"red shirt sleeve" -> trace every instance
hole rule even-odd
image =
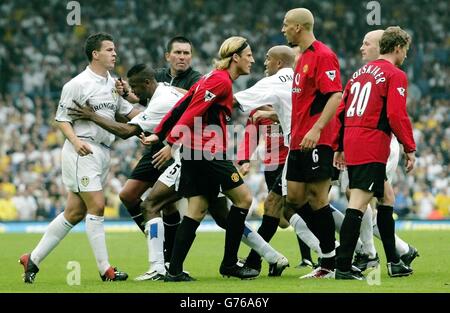
[[[189,104],[186,110],[182,115],[167,137],[167,141],[172,144],[181,139],[183,132],[178,130],[186,127],[192,130],[196,118],[202,117],[208,109],[210,107],[214,104],[226,98],[226,95],[232,93],[231,84],[228,83],[219,76],[212,76],[208,77],[200,84],[193,94]]]
[[[394,73],[389,82],[387,98],[387,114],[390,126],[394,134],[403,145],[406,153],[412,152],[416,150],[416,145],[413,136],[411,123],[408,116],[406,108],[407,90],[407,82],[406,73],[399,71]]]
[[[317,71],[315,76],[316,78],[316,85],[322,94],[327,94],[331,92],[338,92],[342,91],[342,84],[341,80],[339,63],[337,58],[334,53],[326,53],[328,54],[319,55],[317,59]]]
[[[348,88],[349,84],[347,84],[344,94],[340,103],[338,107],[334,118],[335,120],[334,126],[335,124],[334,138],[333,142],[332,147],[334,151],[343,151],[344,126],[345,112],[345,108],[346,100],[348,96]]]
[[[251,156],[257,148],[259,140],[259,129],[258,125],[252,122],[252,117],[256,110],[251,112],[246,125],[243,139],[242,140],[239,145],[237,155],[238,165],[242,161],[250,160]]]

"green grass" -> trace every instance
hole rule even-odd
[[[27,285],[22,282],[22,268],[16,261],[22,253],[31,251],[40,239],[41,234],[0,234],[0,292],[49,292],[53,293],[68,292],[113,292],[188,293],[257,293],[261,292],[278,293],[341,292],[349,293],[360,292],[399,292],[403,293],[420,292],[450,292],[450,231],[411,231],[398,233],[402,238],[417,247],[421,256],[413,262],[414,273],[411,277],[391,279],[387,276],[384,257],[380,243],[376,242],[382,261],[380,285],[368,285],[367,282],[323,280],[300,280],[299,276],[308,273],[308,269],[295,269],[300,257],[293,231],[282,231],[277,233],[273,240],[273,246],[285,255],[290,261],[291,267],[286,269],[282,276],[273,278],[267,277],[267,264],[263,265],[262,274],[258,279],[247,281],[222,278],[218,270],[223,253],[224,233],[198,233],[185,264],[185,268],[199,281],[186,283],[136,282],[132,279],[147,270],[147,250],[144,238],[141,233],[107,233],[107,242],[111,263],[128,272],[130,278],[127,282],[103,283],[99,278],[94,259],[85,234],[69,234],[65,239],[41,265],[34,285]],[[69,286],[65,280],[70,271],[66,268],[68,261],[78,261],[81,266],[81,284],[77,286]],[[248,248],[241,243],[240,256],[246,256]]]

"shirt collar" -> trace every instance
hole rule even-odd
[[[107,76],[106,78],[102,76],[97,74],[93,71],[92,70],[89,66],[86,66],[86,70],[91,77],[96,81],[94,82],[106,84],[110,78],[111,77],[109,72],[107,72]]]

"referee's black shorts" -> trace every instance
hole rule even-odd
[[[374,193],[374,196],[381,199],[384,195],[384,183],[387,179],[386,172],[386,165],[382,163],[377,163],[373,162],[375,163],[370,163],[358,165],[351,165],[347,166],[348,171],[349,183],[349,189],[359,189]]]
[[[182,166],[179,187],[178,191],[180,195],[187,198],[200,195],[204,196],[210,200],[215,199],[220,191],[225,191],[233,189],[243,184],[243,181],[238,171],[231,161],[227,160],[215,160],[217,159],[207,160],[203,159],[199,160],[190,160],[182,159],[181,162]]]
[[[289,181],[303,182],[305,183],[321,181],[331,178],[336,175],[333,165],[333,159],[334,153],[331,147],[324,145],[318,145],[315,149],[307,151],[296,150],[292,150],[289,152],[288,163],[286,178]]]
[[[153,155],[163,148],[165,144],[158,143],[145,150],[143,155],[136,166],[133,170],[129,177],[131,179],[152,183],[152,184],[156,182],[160,176],[169,165],[173,163],[173,159],[167,162],[161,170],[155,168],[152,163],[153,159]]]

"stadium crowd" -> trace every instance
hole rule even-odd
[[[280,31],[285,10],[296,7],[296,1],[269,1],[262,6],[257,0],[235,1],[178,0],[174,1],[97,1],[90,3],[81,3],[81,26],[68,25],[66,3],[59,1],[29,1],[19,0],[0,4],[0,141],[0,220],[31,220],[52,218],[64,209],[65,190],[61,178],[60,158],[63,136],[54,126],[54,118],[62,86],[87,65],[80,43],[91,33],[105,30],[115,36],[119,58],[115,76],[123,76],[133,64],[145,62],[157,67],[165,66],[164,55],[165,44],[173,35],[181,34],[191,39],[194,45],[193,68],[203,73],[208,73],[217,47],[224,38],[237,34],[248,38],[254,48],[255,65],[252,69],[252,74],[236,83],[235,92],[251,85],[263,75],[263,61],[268,47],[286,42]],[[368,11],[364,1],[348,1],[340,3],[330,0],[318,2],[308,0],[301,3],[317,13],[315,31],[321,39],[338,53],[344,82],[360,63],[359,49],[364,32],[390,25],[399,25],[412,35],[413,43],[404,66],[410,80],[408,108],[414,127],[414,134],[417,145],[417,167],[413,175],[406,176],[400,165],[394,183],[396,195],[395,210],[399,216],[426,219],[450,218],[449,152],[450,148],[450,38],[444,29],[449,29],[449,1],[439,1],[431,5],[422,5],[423,0],[383,1],[381,8],[381,26],[368,26],[366,18]],[[137,139],[123,140],[117,139],[113,147],[112,163],[107,190],[107,217],[119,217],[126,214],[118,197],[120,189],[143,150]],[[257,214],[267,193],[260,162],[254,162],[252,172],[246,179],[255,195],[254,210]],[[339,210],[346,207],[344,194],[336,188],[331,194],[332,201]],[[244,125],[247,116],[235,116]]]

